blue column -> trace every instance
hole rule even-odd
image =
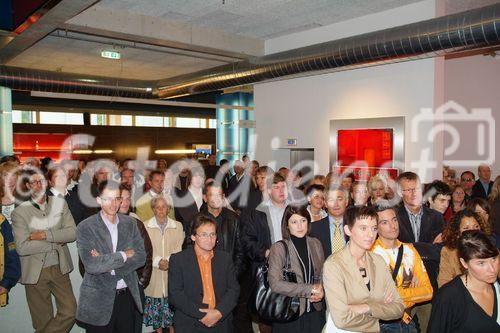
[[[11,89],[4,87],[0,87],[0,156],[11,155],[13,154],[13,136],[12,113],[12,100]]]
[[[231,161],[241,159],[243,155],[248,154],[251,160],[254,154],[252,145],[250,140],[254,133],[255,128],[254,114],[253,110],[229,109],[217,108],[216,112],[217,122],[217,161],[224,159]],[[246,106],[253,107],[253,94],[249,93],[237,92],[238,93],[223,94],[217,97],[216,102],[220,104],[238,106]]]

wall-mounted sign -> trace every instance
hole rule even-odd
[[[287,145],[290,146],[297,146],[297,139],[296,139],[291,138],[287,139]]]
[[[119,52],[113,51],[103,50],[101,53],[101,57],[115,60],[119,60],[121,58],[121,54]]]

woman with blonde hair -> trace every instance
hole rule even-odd
[[[370,195],[370,201],[372,205],[376,204],[377,201],[386,199],[387,188],[387,184],[386,180],[382,177],[378,175],[374,175],[376,176],[371,177],[368,183],[368,188]]]
[[[5,162],[0,165],[0,189],[1,209],[0,213],[12,224],[11,215],[13,211],[16,206],[17,187],[17,183],[19,172],[19,168],[18,164],[11,162]]]

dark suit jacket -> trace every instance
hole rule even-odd
[[[78,225],[81,221],[94,214],[89,214],[87,207],[82,203],[78,196],[78,184],[72,189],[74,190],[69,190],[67,195],[63,196],[66,202],[72,215],[76,225]],[[54,195],[52,191],[47,190],[47,195],[50,196]]]
[[[231,206],[235,209],[240,210],[240,211],[246,207],[248,203],[250,189],[253,185],[251,178],[248,174],[244,174],[238,182],[236,174],[230,178],[227,191],[227,196],[230,202]]]
[[[233,332],[232,312],[237,303],[239,292],[239,288],[234,269],[231,256],[225,252],[215,250],[212,260],[212,279],[215,293],[216,303],[215,308],[220,311],[223,317],[213,328],[208,328],[198,321],[206,315],[198,310],[207,306],[202,303],[203,297],[203,289],[201,276],[195,252],[192,247],[181,252],[171,255],[170,260],[168,274],[168,299],[170,304],[174,306],[176,310],[174,316],[174,328],[176,333],[192,333],[203,332],[226,333]]]
[[[251,186],[249,192],[248,200],[247,205],[244,210],[251,210],[255,209],[261,204],[263,200],[263,196],[261,191],[257,188],[253,186]]]
[[[206,203],[200,207],[200,211],[190,223],[190,231],[192,227],[195,219],[199,215],[210,217],[217,221],[217,241],[215,249],[229,253],[233,259],[233,263],[237,277],[243,268],[244,259],[244,255],[241,248],[241,228],[239,216],[228,208],[223,207],[221,213],[216,217],[209,213]],[[192,247],[192,243],[190,234],[187,235],[184,248]]]
[[[144,241],[139,232],[136,221],[131,217],[119,213],[117,252],[113,252],[111,236],[99,212],[81,222],[77,227],[76,238],[79,255],[85,268],[85,272],[80,290],[80,294],[76,317],[81,322],[104,327],[110,320],[115,300],[117,280],[123,279],[128,287],[138,309],[142,313],[142,301],[140,295],[138,278],[136,270],[144,265],[146,260],[146,254],[144,246]],[[134,249],[135,253],[133,257],[129,258],[124,262],[121,252],[128,249]],[[94,257],[90,254],[94,248],[101,255]],[[110,274],[113,269],[116,275]]]
[[[492,187],[493,189],[493,181],[490,181],[489,184],[488,193],[486,193],[482,184],[480,180],[478,178],[475,183],[472,189],[471,197],[474,198],[482,198],[487,200],[488,198],[488,196],[491,192]]]
[[[257,268],[266,261],[265,252],[271,248],[272,243],[270,231],[270,225],[271,221],[269,221],[266,212],[255,209],[253,210],[245,210],[241,216],[241,221],[243,230],[242,239],[242,249],[251,265],[252,276],[254,276]]]
[[[191,193],[187,190],[180,190],[176,188],[173,196],[175,217],[177,221],[181,222],[183,226],[185,234],[188,235],[190,234],[190,225],[195,216],[199,213],[199,211],[194,198]]]
[[[311,224],[311,229],[310,236],[319,239],[323,247],[324,253],[324,257],[327,258],[332,254],[331,233],[329,223],[329,216],[322,219]],[[345,237],[346,242],[350,239],[346,234]]]
[[[437,235],[443,231],[444,221],[442,214],[432,209],[422,205],[423,213],[421,220],[420,233],[419,242],[430,243],[432,244]],[[402,203],[397,209],[397,216],[399,224],[399,235],[398,239],[402,242],[409,243],[414,243],[416,242],[411,225],[410,219],[405,207]]]

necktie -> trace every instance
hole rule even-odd
[[[332,254],[334,254],[339,251],[343,249],[344,245],[344,241],[341,230],[340,231],[341,225],[341,221],[339,220],[335,220],[334,222],[335,228],[333,233],[332,242]]]

